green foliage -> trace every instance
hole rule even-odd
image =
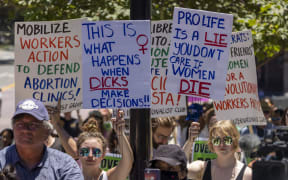
[[[254,48],[258,63],[274,56],[281,52],[286,50],[286,42],[288,39],[288,0],[152,0],[152,20],[157,20],[172,19],[174,7],[180,7],[205,10],[233,14],[234,18],[233,31],[238,31],[251,29],[254,40]],[[15,16],[16,12],[24,17],[24,21],[55,20],[68,19],[88,17],[92,20],[116,20],[129,19],[129,7],[130,5],[128,0],[111,0],[107,1],[103,0],[2,0],[0,4],[2,7],[7,6],[13,9],[11,16]]]
[[[178,6],[179,7],[204,10],[218,12],[233,14],[234,18],[233,31],[251,30],[254,41],[254,47],[258,65],[259,64],[266,60],[275,56],[283,51],[287,50],[286,45],[288,38],[288,0],[180,0],[176,1],[170,0],[158,0],[157,2],[153,1],[152,8],[152,16],[154,20],[165,19],[172,19],[173,13],[173,8]]]
[[[129,2],[125,0],[112,0],[110,1],[100,0],[43,0],[4,0],[8,3],[18,7],[24,11],[22,15],[23,15],[25,21],[33,21],[54,20],[58,20],[79,18],[83,18],[87,17],[92,20],[104,20],[125,19],[129,19]]]

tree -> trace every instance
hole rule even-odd
[[[238,31],[250,29],[252,32],[254,43],[255,54],[257,58],[257,64],[260,65],[280,55],[287,50],[286,46],[286,42],[288,39],[288,23],[286,23],[288,19],[288,0],[192,0],[152,0],[152,20],[157,20],[172,19],[173,11],[174,7],[181,7],[233,14],[234,18],[233,31]],[[109,1],[101,0],[19,0],[5,0],[1,3],[5,6],[13,7],[20,11],[25,21],[46,20],[56,20],[88,17],[92,20],[117,20],[129,19],[129,0],[113,0]]]
[[[154,19],[171,19],[172,17],[173,7],[178,6],[188,8],[233,14],[234,18],[233,27],[233,31],[249,30],[250,29],[252,33],[254,44],[255,53],[257,60],[258,67],[273,59],[283,54],[287,50],[288,30],[288,0],[192,0],[158,0],[157,2],[153,2],[152,14]]]

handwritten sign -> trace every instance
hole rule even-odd
[[[254,125],[265,125],[266,121],[262,111],[261,104],[259,100],[258,94],[257,77],[256,72],[255,57],[253,47],[253,41],[252,36],[250,31],[242,31],[233,33],[232,34],[230,60],[228,66],[228,70],[226,80],[225,96],[224,100],[216,101],[213,102],[216,115],[218,119],[231,119],[235,124],[239,126]]]
[[[81,19],[76,19],[74,20],[52,21],[30,22],[19,22],[15,24],[15,96],[16,103],[25,98],[32,98],[40,100],[46,105],[56,105],[58,100],[61,99],[61,111],[65,112],[82,108],[82,84],[81,49]]]
[[[83,108],[93,108],[150,108],[150,99],[151,89],[150,87],[151,75],[149,71],[150,67],[150,21],[142,21],[105,21],[89,22],[89,21],[82,23],[83,51],[83,67],[86,71],[83,71]]]
[[[161,21],[151,21],[151,59],[152,57],[151,66],[151,73],[152,77],[151,82],[152,94],[151,101],[152,105],[151,112],[151,117],[159,117],[174,116],[187,115],[186,105],[186,101],[185,96],[181,95],[176,95],[166,91],[166,86],[168,67],[168,59],[170,42],[170,38],[172,30],[172,20],[165,20]]]
[[[208,138],[198,138],[194,143],[192,150],[192,161],[201,160],[207,161],[208,160],[216,159],[217,157],[217,155],[209,150],[207,142],[208,142]]]
[[[198,10],[179,8],[174,8],[173,24],[169,57],[168,76],[167,83],[169,91],[183,95],[214,99],[218,99],[220,100],[224,98],[225,82],[225,78],[227,71],[227,66],[229,58],[229,50],[233,19],[233,15]]]

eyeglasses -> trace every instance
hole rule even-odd
[[[228,136],[223,137],[221,140],[221,137],[216,137],[211,139],[213,140],[211,141],[214,146],[219,146],[221,144],[222,140],[224,144],[228,146],[232,145],[233,139],[232,141],[232,137]]]
[[[20,130],[26,128],[24,129],[28,129],[34,131],[42,127],[43,125],[40,123],[28,123],[20,122],[16,122],[14,125],[16,129]]]
[[[94,148],[82,147],[84,148],[80,148],[80,156],[84,157],[88,157],[90,152],[90,149],[92,149],[92,154],[93,156],[98,158],[101,157],[102,153],[100,149],[98,148]]]

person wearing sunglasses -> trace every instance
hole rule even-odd
[[[235,125],[229,120],[221,120],[223,121],[218,121],[211,127],[209,131],[209,135],[208,146],[211,151],[216,153],[218,157],[214,160],[208,161],[202,161],[198,160],[188,164],[188,178],[192,179],[207,180],[242,180],[252,180],[252,170],[241,162],[236,158],[235,153],[239,147],[238,148],[238,143],[240,135]]]
[[[83,175],[85,180],[89,180],[93,179],[98,180],[125,180],[129,174],[134,160],[132,150],[128,141],[124,133],[125,123],[123,117],[119,111],[117,118],[112,118],[113,126],[114,129],[117,134],[119,141],[119,145],[122,157],[122,158],[117,166],[111,169],[106,172],[100,169],[100,165],[102,160],[105,156],[107,145],[105,139],[101,133],[96,131],[91,130],[89,131],[85,131],[78,136],[77,147],[80,161],[82,168]]]

